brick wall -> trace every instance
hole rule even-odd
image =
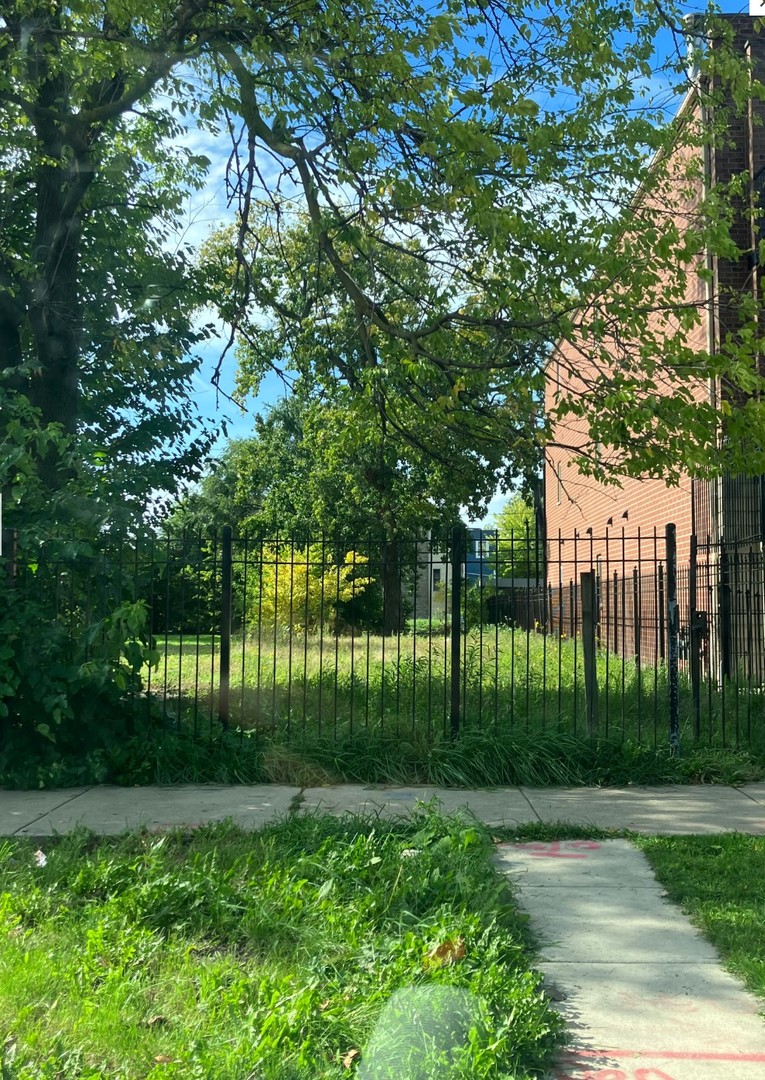
[[[623,479],[620,486],[602,484],[581,475],[572,461],[578,447],[591,449],[584,421],[569,419],[556,426],[545,464],[545,506],[548,538],[591,530],[604,546],[606,534],[625,529],[631,534],[663,532],[667,521],[677,525],[679,562],[688,561],[693,512],[691,480],[684,477],[678,486],[669,487],[660,479]],[[689,345],[704,352],[721,337],[737,327],[736,293],[760,287],[748,253],[735,261],[714,258],[714,290],[717,301],[711,325],[705,283],[695,273],[688,274],[687,300],[698,306],[702,319],[688,336]],[[746,114],[732,119],[725,143],[710,150],[710,182],[725,183],[734,175],[748,170],[761,190],[765,185],[765,103],[751,103]],[[547,369],[546,408],[551,410],[562,388],[564,393],[584,393],[595,369],[585,350],[574,341],[561,342]],[[765,70],[765,36],[752,40],[754,19],[737,15],[728,20],[734,31],[736,49],[750,57],[760,70],[761,79]],[[749,210],[760,196],[752,189],[741,201],[732,233],[737,245],[749,253],[759,236]],[[687,224],[704,189],[701,174],[689,199],[685,183],[682,196],[685,201],[672,211]],[[669,175],[675,163],[678,175],[685,175],[690,155],[702,152],[679,147],[669,161]],[[700,381],[693,390],[699,401],[728,395],[724,386],[711,386]],[[685,104],[692,120],[701,120],[698,101],[691,98]]]

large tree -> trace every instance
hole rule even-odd
[[[645,311],[681,301],[675,283],[695,254],[686,235],[660,236],[655,213],[631,218],[630,243],[642,260],[626,258],[616,242],[636,187],[663,195],[663,153],[674,139],[695,144],[706,135],[688,124],[674,131],[662,124],[645,85],[655,75],[654,42],[659,28],[685,33],[673,5],[626,6],[609,0],[583,0],[556,10],[542,3],[446,0],[424,9],[408,0],[379,7],[372,1],[252,5],[244,0],[192,0],[178,4],[115,0],[7,0],[0,16],[0,125],[4,235],[0,258],[0,337],[11,387],[27,391],[46,425],[54,421],[73,433],[81,420],[89,245],[106,242],[96,223],[106,221],[95,192],[115,162],[115,141],[142,168],[125,170],[129,200],[140,201],[158,170],[178,112],[232,132],[228,181],[239,210],[238,271],[228,306],[235,329],[245,318],[254,290],[249,241],[252,207],[267,205],[277,231],[297,202],[309,215],[315,247],[354,305],[360,370],[377,366],[377,339],[393,340],[406,349],[411,391],[441,379],[451,387],[440,399],[446,413],[460,412],[468,424],[493,421],[482,412],[488,365],[467,348],[465,356],[445,345],[456,334],[514,334],[521,347],[500,359],[490,347],[493,370],[526,362],[528,340],[543,344],[591,318],[596,336],[603,312],[596,302],[609,285],[608,318],[638,337],[646,333]],[[395,248],[408,262],[428,264],[427,287],[402,311],[377,296],[364,269],[381,247]],[[707,207],[700,207],[696,246],[726,243],[725,229],[704,230]],[[664,430],[686,422],[691,405],[684,400],[660,419]],[[747,85],[717,51],[716,70],[745,96]],[[663,66],[676,91],[685,81],[684,55]],[[472,410],[474,387],[481,407]]]
[[[237,394],[242,403],[258,391],[264,373],[278,369],[293,391],[295,406],[283,405],[258,425],[257,443],[265,467],[259,471],[263,521],[294,535],[318,529],[332,536],[379,542],[387,630],[394,633],[401,625],[401,575],[408,541],[433,529],[442,534],[458,520],[461,506],[479,516],[499,483],[506,486],[514,475],[528,475],[538,465],[539,345],[528,336],[502,328],[444,326],[430,341],[442,360],[435,365],[422,364],[408,341],[364,327],[356,300],[349,296],[320,247],[309,216],[276,230],[263,220],[244,253],[251,277],[253,306],[237,320]],[[439,305],[439,277],[422,256],[422,242],[412,239],[393,246],[369,237],[355,272],[357,284],[383,308],[405,322],[419,320],[421,298],[428,295]],[[217,232],[204,247],[203,270],[221,313],[232,318],[232,288],[240,268],[234,229]],[[349,240],[336,240],[336,251],[345,264],[353,264],[356,248]],[[485,299],[477,290],[464,306],[479,311]],[[456,376],[450,363],[471,364],[471,376]]]
[[[373,575],[383,594],[382,627],[386,633],[400,630],[405,613],[402,604],[402,579],[412,571],[418,552],[414,542],[432,535],[440,541],[459,519],[460,506],[480,498],[476,489],[462,490],[459,475],[397,438],[386,437],[377,425],[357,426],[349,395],[338,390],[334,399],[300,392],[289,395],[256,419],[252,437],[230,441],[199,486],[185,494],[173,510],[167,527],[172,534],[182,527],[190,537],[216,535],[224,524],[232,524],[237,534],[273,540],[279,537],[300,547],[319,540],[340,557],[348,550],[357,551],[372,559]]]
[[[201,183],[207,162],[172,143],[182,130],[170,113],[154,114],[150,108],[126,115],[128,104],[108,118],[124,84],[107,50],[79,47],[77,9],[4,4],[0,34],[0,220],[0,342],[3,433],[7,433],[28,398],[42,431],[54,426],[37,456],[48,491],[45,508],[48,522],[78,515],[75,494],[99,496],[103,509],[91,512],[118,518],[143,513],[149,494],[197,472],[210,440],[200,435],[201,419],[190,394],[191,378],[198,365],[193,352],[207,333],[198,324],[193,265],[188,249],[167,242],[180,225],[186,195]],[[6,452],[0,464],[8,507],[22,506],[11,519],[22,528],[30,524],[32,503]],[[88,108],[105,115],[85,123]]]
[[[240,250],[234,228],[217,231],[204,246],[200,271],[220,313],[236,324],[236,397],[242,405],[256,398],[264,375],[276,370],[297,398],[323,406],[326,417],[337,417],[318,457],[327,462],[336,446],[338,458],[358,462],[357,477],[378,501],[376,512],[391,534],[401,533],[402,507],[420,498],[433,492],[456,508],[461,504],[479,515],[498,485],[538,471],[542,348],[533,335],[499,326],[456,326],[448,322],[429,338],[435,361],[427,364],[409,340],[363,325],[357,300],[349,295],[323,252],[309,216],[298,217],[291,226],[274,227],[267,216],[254,224],[247,248]],[[440,273],[430,265],[420,238],[390,244],[382,237],[368,237],[360,261],[355,243],[339,238],[334,246],[344,265],[355,265],[355,280],[379,308],[395,314],[402,323],[419,323],[424,299],[430,298],[432,316],[442,303]],[[245,312],[237,311],[236,282],[244,256],[251,276],[251,304]],[[486,302],[484,290],[475,285],[471,296],[464,299],[463,311],[482,311]],[[406,488],[406,495],[387,494],[396,483]]]

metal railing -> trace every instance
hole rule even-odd
[[[765,570],[761,545],[735,546],[691,541],[691,561],[677,565],[672,526],[662,534],[576,534],[539,543],[531,535],[469,539],[460,528],[444,538],[356,538],[353,544],[322,536],[301,544],[291,537],[235,537],[227,527],[217,536],[170,534],[93,548],[92,554],[68,558],[59,545],[49,556],[43,548],[33,574],[19,566],[18,575],[45,598],[48,619],[84,628],[125,600],[143,601],[157,656],[142,672],[142,690],[134,694],[133,713],[154,723],[157,716],[200,733],[221,725],[288,740],[301,732],[351,740],[359,730],[395,733],[400,738],[445,738],[465,729],[561,731],[661,745],[683,738],[728,745],[765,741]]]

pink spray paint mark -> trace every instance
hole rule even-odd
[[[587,852],[600,849],[601,845],[595,841],[577,840],[569,841],[537,842],[512,845],[516,848],[536,857],[575,859],[584,859],[589,857]]]

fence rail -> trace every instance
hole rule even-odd
[[[69,556],[60,544],[43,549],[34,570],[19,566],[17,573],[46,600],[46,617],[73,626],[91,624],[125,601],[144,601],[159,659],[142,671],[142,689],[133,696],[133,713],[167,717],[198,732],[221,723],[237,730],[290,737],[307,732],[348,739],[363,729],[431,739],[471,728],[555,730],[662,745],[688,737],[711,744],[763,743],[765,730],[765,570],[761,545],[726,546],[692,538],[690,563],[677,565],[670,527],[665,533],[558,536],[541,545],[531,536],[477,536],[460,529],[443,538],[338,541],[332,538],[235,537],[228,527],[217,536],[166,535],[101,546]]]

